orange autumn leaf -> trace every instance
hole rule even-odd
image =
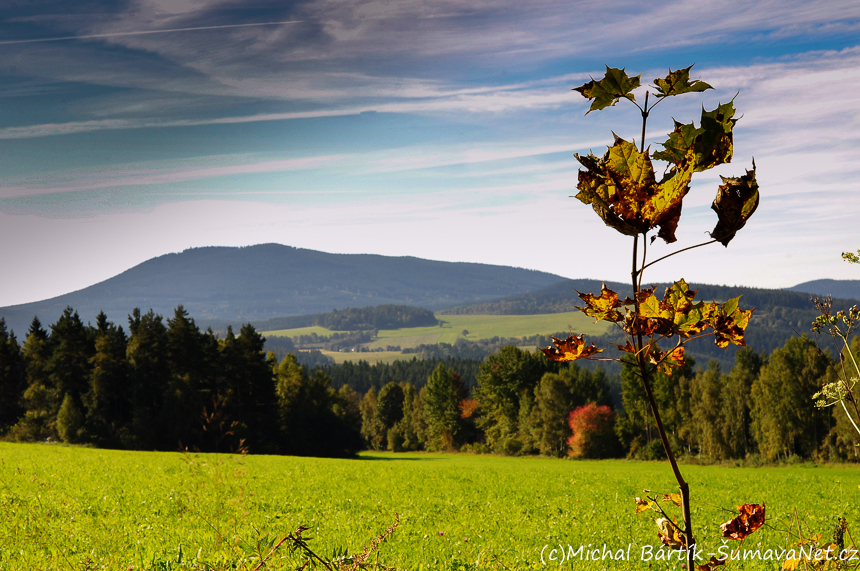
[[[572,361],[589,357],[597,353],[602,352],[602,350],[593,345],[586,345],[583,335],[576,336],[572,334],[562,341],[552,336],[553,346],[540,349],[551,360],[562,362]]]
[[[732,520],[724,523],[720,526],[723,533],[723,537],[736,540],[742,540],[759,529],[765,523],[765,504],[745,504],[741,506],[736,506],[740,510],[740,514]]]
[[[684,367],[685,361],[685,348],[682,346],[676,347],[668,352],[664,352],[655,345],[648,354],[649,361],[653,364],[658,366],[658,370],[671,377],[673,369]]]

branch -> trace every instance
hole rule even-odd
[[[669,257],[673,256],[682,252],[696,248],[714,243],[718,241],[717,238],[709,241],[705,242],[692,246],[681,249],[666,255],[651,262],[641,268],[642,272],[643,270],[652,265]]]

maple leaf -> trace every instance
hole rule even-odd
[[[726,246],[756,210],[759,203],[759,193],[755,173],[756,167],[753,159],[753,170],[747,170],[745,175],[741,177],[721,177],[723,183],[718,189],[717,195],[711,207],[718,214],[718,222],[710,236]]]
[[[606,287],[604,282],[601,288],[601,295],[596,297],[592,293],[584,294],[586,293],[577,292],[580,298],[586,303],[586,307],[578,309],[587,315],[596,319],[596,321],[605,320],[612,322],[619,322],[625,318],[615,309],[624,306],[619,300],[618,296],[615,292]]]
[[[655,345],[649,354],[649,359],[652,364],[657,365],[658,370],[671,377],[673,369],[683,367],[685,362],[685,350],[683,346],[677,347],[667,353],[662,351]]]
[[[641,513],[651,508],[653,504],[653,502],[647,499],[643,499],[639,497],[635,497],[634,500],[636,504],[635,514]]]
[[[676,493],[670,494],[661,494],[661,499],[671,502],[680,508],[682,501],[681,494]]]
[[[653,166],[648,151],[641,153],[636,149],[636,145],[617,136],[615,142],[600,159],[590,154],[585,156],[575,155],[585,169],[579,171],[577,188],[581,191],[575,197],[582,202],[591,205],[607,225],[624,234],[634,236],[660,226],[658,235],[668,243],[675,242],[674,232],[681,214],[682,200],[689,190],[692,168],[674,169],[659,182],[655,179]]]
[[[720,525],[724,538],[738,540],[742,540],[756,531],[765,523],[765,504],[744,504],[741,506],[736,506],[740,512],[739,516]]]
[[[560,340],[554,337],[551,338],[554,346],[540,349],[549,359],[560,362],[573,361],[579,359],[586,358],[603,351],[592,344],[586,346],[583,334],[579,336],[571,335],[564,340]]]
[[[721,164],[730,162],[733,154],[733,127],[737,121],[733,118],[735,110],[731,101],[710,111],[702,110],[700,127],[696,127],[694,123],[685,124],[675,121],[673,130],[666,142],[662,143],[663,150],[652,154],[655,159],[667,161],[682,169],[692,168],[692,172],[700,172]]]
[[[691,82],[689,78],[689,73],[692,66],[674,71],[670,70],[668,75],[664,78],[658,78],[654,80],[658,93],[658,97],[664,97],[678,95],[691,92],[702,92],[708,89],[714,89],[710,85],[702,81],[698,80]]]
[[[691,302],[698,290],[690,290],[688,284],[682,279],[667,287],[662,300],[658,300],[652,289],[644,288],[638,293],[640,315],[655,322],[649,329],[659,334],[670,336],[676,334],[687,338],[704,330],[708,324],[702,311],[704,304]]]
[[[709,111],[703,109],[701,117],[701,127],[703,131],[697,154],[696,171],[703,171],[717,165],[730,162],[733,154],[733,128],[737,121],[734,117],[735,110],[733,106],[733,100],[725,104],[719,104],[716,109]]]
[[[622,97],[635,101],[632,91],[641,85],[640,80],[641,75],[629,78],[624,69],[611,68],[606,65],[606,73],[603,79],[596,81],[592,78],[590,82],[573,89],[592,101],[590,108],[586,113],[596,110],[601,110],[609,106],[613,106]]]
[[[740,296],[729,300],[723,304],[709,303],[703,307],[703,314],[708,323],[714,330],[715,344],[722,348],[726,348],[729,343],[745,347],[744,333],[749,323],[753,310],[741,310],[737,307]]]
[[[681,549],[686,547],[686,538],[683,532],[678,527],[674,520],[670,521],[665,517],[654,520],[660,530],[659,537],[663,545],[675,549]]]

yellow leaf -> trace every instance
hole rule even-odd
[[[560,362],[574,361],[580,359],[589,357],[597,353],[602,352],[602,350],[593,345],[586,345],[583,334],[579,336],[571,335],[562,341],[552,336],[553,346],[540,349],[546,356],[552,360]]]

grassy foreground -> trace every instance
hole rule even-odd
[[[679,562],[642,561],[642,546],[657,546],[656,528],[646,514],[634,515],[632,498],[647,488],[656,492],[675,491],[668,464],[618,461],[580,462],[547,459],[425,454],[366,454],[356,460],[109,451],[58,446],[0,443],[0,569],[253,569],[260,560],[253,555],[259,538],[278,539],[301,524],[314,525],[310,547],[326,556],[341,547],[357,553],[400,514],[400,527],[380,547],[379,563],[401,569],[542,569],[541,556],[553,568],[561,562],[548,560],[552,547],[605,546],[616,553],[630,547],[630,561],[565,561],[560,567],[600,569],[681,568]],[[812,529],[830,535],[837,515],[847,516],[852,529],[860,531],[860,470],[849,467],[740,468],[685,466],[694,498],[728,508],[745,502],[766,503],[769,526],[748,539],[746,549],[764,549],[785,546],[785,529],[795,511]],[[694,505],[694,524],[707,552],[719,548],[719,525],[733,516],[707,504]],[[297,564],[283,547],[265,569],[293,569]],[[773,561],[736,562],[728,569],[774,569],[780,566]]]

